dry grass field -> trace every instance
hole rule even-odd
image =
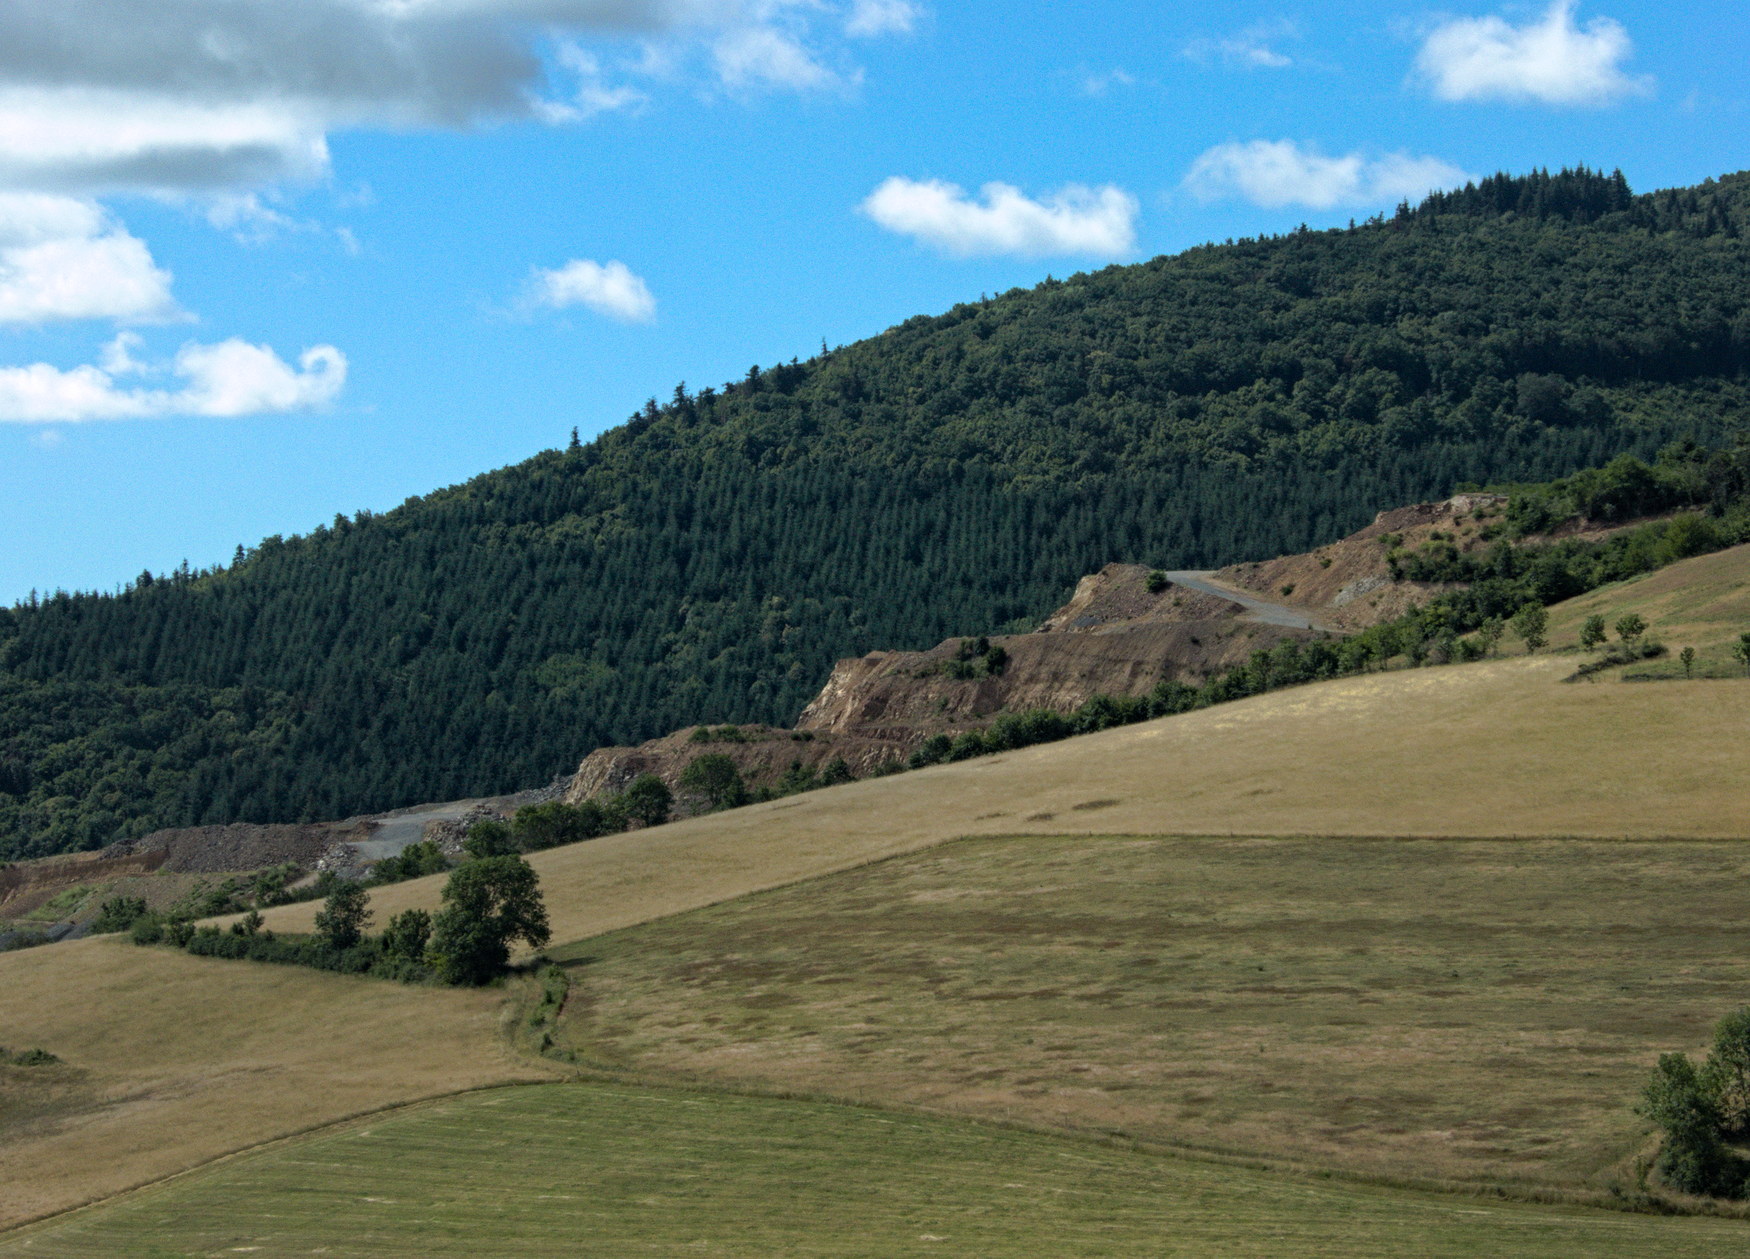
[[[1304,687],[1053,744],[846,786],[535,854],[560,943],[969,835],[1019,833],[1083,833],[1407,836],[1544,836],[1736,838],[1750,835],[1750,799],[1741,772],[1750,761],[1750,679],[1643,685],[1562,685],[1575,658],[1544,656],[1369,675]],[[372,894],[379,919],[408,906],[436,906],[442,876],[381,888]],[[313,905],[272,910],[267,921],[278,930],[309,930]]]
[[[1704,1044],[1714,1020],[1750,997],[1743,924],[1750,916],[1750,846],[1739,843],[1078,838],[970,840],[594,939],[559,952],[574,975],[565,1033],[587,1061],[640,1073],[818,1093],[1236,1153],[1365,1176],[1605,1192],[1643,1143],[1645,1127],[1628,1109],[1658,1052]]]
[[[421,989],[294,968],[211,960],[99,938],[0,956],[0,1042],[13,1050],[41,1047],[62,1058],[64,1066],[0,1069],[0,1227],[150,1182],[233,1151],[354,1115],[448,1092],[517,1080],[550,1078],[549,1071],[513,1056],[500,1031],[502,992]]]
[[[1164,835],[1406,838],[1556,836],[1672,841],[1741,839],[1750,833],[1750,799],[1741,774],[1750,757],[1750,680],[1562,686],[1575,658],[1544,656],[1345,679],[1033,749],[843,787],[536,855],[558,942],[576,941],[930,848],[964,836]],[[543,1072],[513,1058],[497,1028],[503,994],[442,991],[181,955],[100,940],[0,956],[0,1042],[18,1050],[40,1045],[67,1060],[61,1074],[5,1077],[0,1223],[92,1199],[268,1139],[376,1108]],[[1339,1018],[1362,1018],[1353,1043],[1418,1027],[1430,1048],[1449,1039],[1477,1073],[1553,1058],[1561,1028],[1513,1024],[1515,1004],[1470,1004],[1464,1028],[1441,1028],[1403,993],[1436,986],[1439,938],[1414,942],[1415,917],[1399,905],[1400,949],[1430,971],[1357,970],[1327,986],[1358,990],[1295,998],[1302,1015],[1334,1037],[1321,1051],[1337,1081],[1348,1071]],[[1626,1063],[1658,1046],[1689,1044],[1729,1000],[1699,968],[1742,952],[1741,942],[1719,941],[1711,954],[1698,929],[1674,939],[1672,965],[1689,956],[1695,1000],[1650,1015],[1639,1039],[1571,1013],[1575,1063],[1588,1056],[1580,1031],[1609,1033],[1595,1065],[1618,1092]],[[1523,1125],[1507,1115],[1498,1134],[1454,1132],[1452,1174],[1552,1176],[1581,1184],[1611,1142],[1629,1139],[1618,1117],[1539,1149],[1515,1145]],[[1283,1149],[1341,1152],[1344,1121],[1428,1152],[1430,1133],[1384,1134],[1381,1116],[1332,1110],[1334,1090],[1280,1101]],[[1244,1075],[1214,1077],[1199,1115],[1170,1114],[1176,1138],[1240,1145],[1264,1138],[1232,1101],[1247,1089]],[[1207,1012],[1209,1045],[1240,1045],[1267,1020],[1234,1000],[1157,1014],[1188,1045]],[[377,921],[408,905],[436,905],[441,878],[376,890]],[[1718,599],[1731,598],[1731,554],[1692,562],[1689,583],[1712,582]],[[1330,888],[1343,887],[1342,844],[1305,845],[1306,862],[1327,862]],[[1589,961],[1575,918],[1562,945],[1574,981]],[[307,930],[314,906],[273,910],[270,927]],[[1462,883],[1481,914],[1501,893],[1485,879]],[[1443,1105],[1440,1086],[1404,1086],[1401,1100]],[[1611,919],[1626,883],[1599,891],[1594,912]],[[1617,959],[1629,994],[1656,972],[1635,977],[1628,944]],[[970,1024],[1012,1002],[968,1001]],[[644,1054],[634,1017],[621,1038],[628,1056]],[[1470,960],[1482,975],[1509,955],[1481,950]],[[1684,596],[1643,585],[1635,597],[1668,598],[1674,617]],[[1350,917],[1332,900],[1330,934],[1340,938]],[[1526,902],[1520,922],[1531,935],[1542,907]],[[1324,963],[1311,958],[1294,983],[1310,985]],[[950,948],[941,954],[969,976],[974,963]],[[1560,881],[1550,883],[1551,914],[1564,913]],[[991,1050],[1030,1063],[1020,1042]],[[1492,986],[1511,996],[1516,978],[1501,972]],[[1273,984],[1267,970],[1230,978]],[[1428,1009],[1459,999],[1419,994]],[[1711,849],[1675,845],[1674,860]],[[1584,1089],[1562,1096],[1584,1111]],[[1402,988],[1372,991],[1369,976]],[[1224,972],[1191,970],[1213,985]]]
[[[0,1255],[83,1259],[321,1255],[342,1259],[708,1255],[752,1259],[895,1259],[918,1256],[1246,1259],[1444,1259],[1498,1254],[1523,1259],[1709,1259],[1741,1250],[1746,1227],[1737,1221],[1664,1218],[1400,1192],[1251,1170],[927,1116],[901,1115],[821,1103],[602,1085],[550,1085],[481,1093],[428,1105],[252,1155],[0,1241]]]
[[[1625,613],[1638,613],[1650,624],[1650,636],[1660,638],[1674,654],[1685,646],[1693,646],[1698,652],[1698,674],[1704,669],[1727,676],[1744,676],[1744,667],[1731,659],[1729,645],[1750,627],[1750,544],[1680,562],[1634,581],[1608,586],[1552,608],[1550,621],[1551,641],[1557,646],[1575,646],[1583,619],[1595,613],[1604,615],[1609,626]],[[1681,676],[1676,660],[1666,660],[1656,667],[1664,676]]]

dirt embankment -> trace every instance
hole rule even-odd
[[[737,727],[690,727],[635,747],[609,747],[596,750],[584,759],[563,798],[572,804],[623,790],[634,778],[646,773],[655,773],[676,790],[682,773],[697,757],[718,752],[729,757],[749,787],[774,786],[794,765],[817,771],[835,759],[843,759],[854,776],[862,777],[883,763],[904,757],[911,744],[858,734],[793,731],[759,724]],[[698,738],[700,731],[735,731],[733,738]]]
[[[1238,603],[1170,583],[1156,592],[1148,589],[1149,570],[1141,566],[1113,564],[1081,580],[1071,601],[1047,619],[1037,633],[990,638],[1008,657],[1000,671],[986,671],[977,660],[971,661],[973,677],[956,676],[956,665],[967,639],[951,639],[925,652],[879,652],[838,663],[824,688],[798,718],[798,730],[873,736],[912,746],[933,734],[982,724],[999,712],[1041,708],[1070,711],[1096,694],[1141,696],[1166,679],[1195,685],[1287,637],[1306,637],[1306,632],[1245,619]]]
[[[816,698],[802,711],[794,731],[762,726],[742,727],[735,741],[699,739],[692,727],[635,748],[601,748],[583,761],[565,798],[573,803],[623,789],[638,774],[655,773],[675,788],[689,763],[708,752],[729,755],[750,787],[774,786],[794,764],[816,769],[841,757],[856,776],[906,755],[932,735],[981,727],[999,712],[1041,708],[1070,711],[1096,694],[1140,696],[1166,678],[1196,684],[1286,637],[1305,637],[1308,631],[1256,622],[1232,600],[1174,584],[1150,591],[1148,568],[1114,563],[1081,581],[1070,601],[1032,634],[994,637],[983,641],[1006,657],[994,669],[973,639],[950,639],[925,652],[878,652],[839,662]]]
[[[1372,524],[1335,543],[1304,554],[1227,566],[1212,575],[1218,580],[1270,597],[1348,633],[1394,618],[1449,586],[1437,584],[1392,581],[1386,557],[1394,545],[1412,551],[1440,532],[1464,552],[1486,544],[1483,531],[1503,512],[1505,497],[1485,494],[1462,494],[1442,502],[1418,504],[1379,513]]]

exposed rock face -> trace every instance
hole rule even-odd
[[[1148,568],[1113,564],[1079,582],[1071,601],[1047,619],[1036,633],[991,638],[1009,657],[1001,671],[967,679],[952,676],[964,639],[951,639],[926,652],[879,652],[838,663],[824,688],[798,718],[797,729],[878,737],[912,747],[931,734],[982,724],[998,712],[1042,708],[1068,712],[1098,693],[1127,696],[1143,695],[1164,679],[1196,684],[1286,637],[1304,637],[1306,633],[1240,619],[1241,607],[1229,600],[1170,584],[1156,593],[1147,589]]]
[[[1338,542],[1306,554],[1282,557],[1271,561],[1231,565],[1213,574],[1219,581],[1255,592],[1312,615],[1349,633],[1393,618],[1448,587],[1442,585],[1392,581],[1386,560],[1388,534],[1407,550],[1419,547],[1436,530],[1451,535],[1462,551],[1483,544],[1479,535],[1484,521],[1501,513],[1506,497],[1473,492],[1440,502],[1418,504],[1379,513],[1372,524]]]
[[[884,762],[902,758],[910,745],[875,737],[794,731],[760,725],[710,728],[691,727],[635,747],[609,747],[596,750],[584,759],[563,798],[570,804],[621,791],[640,774],[655,773],[678,793],[680,776],[692,761],[706,754],[719,753],[729,756],[750,788],[775,784],[794,764],[817,770],[836,758],[842,758],[855,776],[864,776]],[[706,742],[695,738],[700,730],[736,730],[735,739],[713,738]]]

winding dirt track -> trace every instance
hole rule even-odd
[[[1255,593],[1217,581],[1209,571],[1182,570],[1165,573],[1169,581],[1190,589],[1228,599],[1247,609],[1242,619],[1283,627],[1321,631],[1336,634],[1346,633],[1341,628],[1309,619],[1305,611],[1262,598]]]

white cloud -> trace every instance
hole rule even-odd
[[[791,34],[769,26],[751,26],[723,34],[714,44],[712,52],[718,74],[723,84],[730,89],[783,88],[800,91],[816,90],[842,86],[840,77],[825,66]]]
[[[174,317],[176,310],[170,295],[171,275],[156,265],[147,247],[95,203],[81,199],[41,193],[0,193],[0,323],[27,324],[59,319],[102,318],[125,320],[153,320]]]
[[[1009,254],[1025,256],[1064,255],[1121,256],[1134,247],[1138,202],[1132,195],[1112,185],[1094,189],[1072,183],[1041,201],[1028,198],[1013,186],[996,182],[985,184],[977,201],[956,185],[940,181],[917,181],[895,176],[884,181],[860,206],[861,211],[886,229],[912,237],[954,256]]]
[[[232,339],[211,345],[191,344],[182,348],[169,368],[183,383],[175,389],[120,388],[116,377],[153,371],[130,356],[140,341],[123,336],[103,348],[99,366],[83,365],[65,370],[43,363],[0,369],[0,422],[74,422],[182,415],[224,417],[308,409],[330,403],[344,385],[348,366],[343,353],[325,344],[304,351],[295,369],[267,347]]]
[[[525,304],[558,309],[581,305],[621,322],[646,323],[655,319],[656,301],[645,282],[620,261],[610,261],[604,265],[581,258],[551,270],[536,269],[525,293]]]
[[[891,34],[906,34],[912,31],[920,15],[920,8],[907,0],[855,0],[846,21],[845,32],[853,37],[868,38]]]
[[[328,135],[347,128],[465,128],[494,119],[535,118],[557,123],[633,107],[644,93],[631,83],[607,83],[593,54],[565,53],[583,38],[620,42],[637,37],[665,45],[671,63],[703,54],[726,86],[814,91],[856,82],[855,71],[830,71],[818,46],[842,14],[818,0],[11,0],[0,5],[0,186],[93,195],[116,191],[205,192],[324,177],[329,169]],[[845,21],[850,35],[898,30],[918,13],[911,0],[857,0]],[[550,75],[561,81],[554,100],[543,86]],[[550,64],[539,55],[545,45],[559,50]]]
[[[1421,197],[1436,189],[1463,185],[1471,176],[1441,159],[1398,153],[1372,157],[1357,152],[1332,158],[1292,141],[1256,141],[1215,146],[1195,160],[1184,185],[1203,201],[1237,197],[1270,209],[1298,205],[1319,209],[1377,205]]]
[[[1081,88],[1084,94],[1093,97],[1103,97],[1114,87],[1129,87],[1135,85],[1137,79],[1121,67],[1102,73],[1087,73],[1082,77]]]
[[[649,97],[645,92],[625,84],[610,86],[606,81],[600,59],[569,40],[559,48],[558,63],[575,76],[575,83],[570,100],[556,101],[537,99],[535,105],[537,116],[549,123],[576,123],[607,113],[634,110],[648,102]]]
[[[1203,64],[1219,61],[1228,66],[1249,69],[1280,69],[1292,66],[1294,61],[1271,46],[1272,40],[1295,37],[1298,29],[1291,23],[1279,22],[1255,25],[1233,36],[1221,39],[1197,39],[1186,45],[1182,51],[1184,57]]]
[[[1499,100],[1575,106],[1598,105],[1650,90],[1650,80],[1629,77],[1620,66],[1632,55],[1633,45],[1622,24],[1601,16],[1580,27],[1574,19],[1578,0],[1556,0],[1541,20],[1517,28],[1498,16],[1450,20],[1436,27],[1426,38],[1417,59],[1417,69],[1427,78],[1436,97],[1446,101]]]

